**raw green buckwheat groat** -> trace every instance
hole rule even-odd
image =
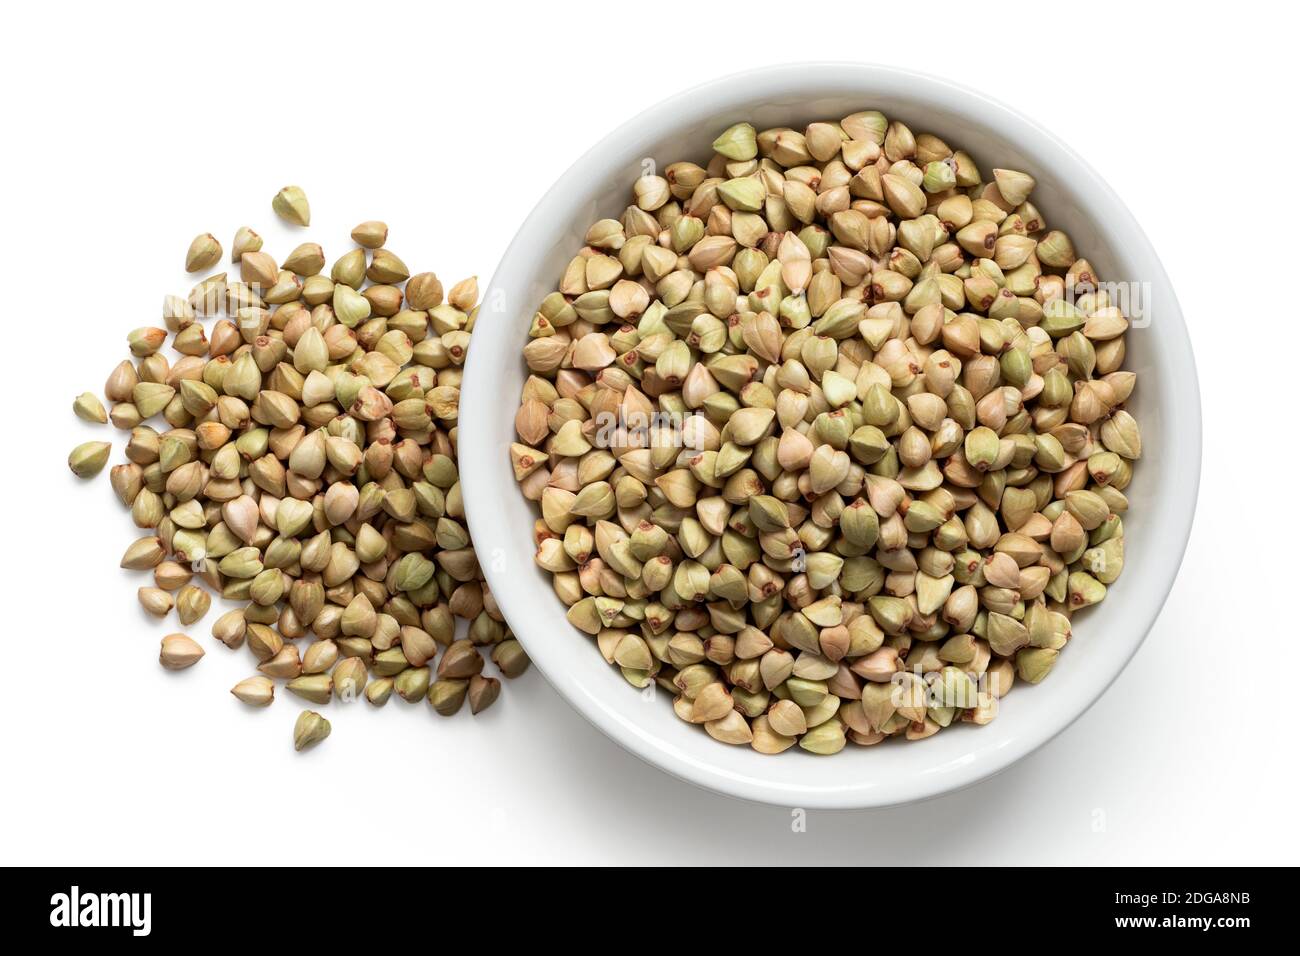
[[[872,110],[795,130],[734,125],[718,137],[705,167],[682,161],[635,180],[632,202],[617,219],[598,220],[531,322],[511,463],[524,495],[539,505],[536,562],[547,571],[573,623],[636,688],[656,683],[674,695],[674,712],[719,740],[774,755],[795,745],[820,755],[897,736],[921,740],[958,721],[987,724],[1016,679],[1036,684],[1048,674],[1071,635],[1071,614],[1101,600],[1122,569],[1125,490],[1141,450],[1138,425],[1124,408],[1136,376],[1123,368],[1127,319],[1064,232],[1052,228],[1029,198],[1036,182],[1027,172],[995,168],[987,181],[969,154]]]

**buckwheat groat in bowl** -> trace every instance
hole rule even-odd
[[[720,80],[658,105],[602,141],[556,183],[522,227],[493,282],[463,385],[461,451],[467,515],[490,584],[511,627],[552,684],[599,728],[643,758],[692,782],[745,798],[806,807],[865,807],[929,797],[995,773],[1058,733],[1102,693],[1138,647],[1170,589],[1189,531],[1199,469],[1200,420],[1194,366],[1177,302],[1153,250],[1125,207],[1080,159],[1033,123],[975,93],[929,78],[878,67],[832,64],[772,68]]]

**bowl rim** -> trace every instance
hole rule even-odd
[[[868,95],[872,86],[901,90],[918,101],[977,110],[972,118],[982,126],[1016,127],[1019,135],[1055,152],[1079,192],[1096,197],[1149,261],[1150,283],[1160,291],[1161,350],[1170,352],[1169,365],[1182,373],[1171,386],[1178,396],[1177,439],[1195,467],[1179,475],[1162,539],[1178,560],[1162,562],[1156,589],[1125,596],[1132,604],[1126,644],[1080,700],[1003,746],[943,775],[922,774],[896,786],[814,788],[775,780],[744,779],[703,761],[686,760],[656,736],[622,716],[553,667],[545,638],[529,641],[527,611],[506,571],[481,561],[484,576],[514,634],[548,682],[579,713],[613,741],[651,765],[689,783],[711,791],[759,803],[821,809],[859,809],[911,803],[969,787],[1009,767],[1060,734],[1087,711],[1115,681],[1142,644],[1168,598],[1188,545],[1200,483],[1202,430],[1200,400],[1195,361],[1182,313],[1167,273],[1144,231],[1115,191],[1072,148],[1035,121],[990,96],[956,82],[905,68],[843,61],[817,61],[760,67],[719,77],[691,87],[641,111],[592,146],[561,175],[536,204],[509,245],[481,301],[513,301],[511,289],[526,280],[528,269],[513,266],[544,242],[555,218],[571,215],[573,193],[607,173],[610,165],[603,157],[636,131],[680,126],[705,111],[722,112],[766,89],[773,94],[859,87]],[[497,501],[496,482],[472,479],[506,463],[495,461],[497,444],[474,422],[489,423],[482,403],[502,397],[487,373],[475,374],[487,361],[481,357],[506,330],[491,331],[484,322],[476,330],[463,378],[459,441],[461,485],[470,536],[476,540],[502,540],[507,523]]]

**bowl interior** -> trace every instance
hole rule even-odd
[[[1097,176],[1058,141],[1012,111],[968,91],[925,77],[858,64],[774,68],[718,81],[657,106],[600,143],[557,182],[522,228],[484,298],[486,313],[476,326],[461,405],[461,474],[470,526],[488,581],[516,635],[555,687],[605,732],[654,764],[699,784],[747,798],[798,806],[850,807],[893,804],[954,789],[1001,769],[1063,729],[1105,689],[1139,645],[1170,588],[1186,541],[1199,471],[1199,408],[1191,353],[1177,303],[1151,246],[1121,203]],[[849,747],[829,760],[794,749],[776,758],[721,744],[674,717],[666,691],[635,691],[599,655],[592,640],[569,625],[547,574],[532,562],[534,508],[518,491],[507,463],[515,410],[526,371],[520,356],[530,318],[556,284],[592,221],[621,215],[637,176],[679,160],[708,161],[712,138],[733,122],[794,127],[872,107],[970,153],[988,179],[994,166],[1028,170],[1038,181],[1032,198],[1051,226],[1065,229],[1105,282],[1137,283],[1142,314],[1129,334],[1127,367],[1139,373],[1139,387],[1128,406],[1142,426],[1144,453],[1128,492],[1132,507],[1125,517],[1126,570],[1104,603],[1076,616],[1074,636],[1049,678],[1037,687],[1018,686],[1003,702],[998,718],[986,727],[955,726],[921,742],[889,741],[871,748]]]

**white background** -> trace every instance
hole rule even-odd
[[[0,859],[8,863],[869,863],[1294,863],[1297,858],[1295,704],[1295,310],[1296,136],[1292,36],[1276,5],[995,4],[750,3],[736,4],[290,4],[20,6],[7,12],[0,69],[6,144],[0,162],[3,364],[3,690],[0,696]],[[190,288],[180,265],[193,235],[212,230],[228,250],[236,226],[253,225],[280,256],[302,239],[272,217],[268,200],[286,182],[304,185],[313,205],[311,232],[332,259],[350,247],[347,230],[367,217],[390,222],[390,245],[414,269],[487,280],[523,216],[570,161],[628,116],[684,87],[747,66],[812,59],[874,59],[963,81],[1025,112],[1074,146],[1119,192],[1148,232],[1178,289],[1197,354],[1205,411],[1205,455],[1199,514],[1179,580],[1147,643],[1103,699],[1061,737],[993,780],[926,804],[867,813],[816,813],[794,834],[789,810],[749,805],[696,790],[638,762],[576,716],[535,671],[510,685],[484,716],[437,720],[426,705],[331,705],[332,738],[304,756],[289,744],[297,702],[283,691],[271,709],[251,712],[226,692],[252,670],[247,652],[230,653],[207,637],[215,612],[193,630],[209,652],[196,668],[174,675],[157,666],[158,638],[179,626],[146,619],[134,597],[145,576],[116,569],[134,529],[102,478],[85,486],[66,472],[66,453],[79,441],[123,435],[77,422],[68,406],[124,356],[127,330],[156,322],[161,294]],[[1253,694],[1231,693],[1229,677],[1253,673]]]

